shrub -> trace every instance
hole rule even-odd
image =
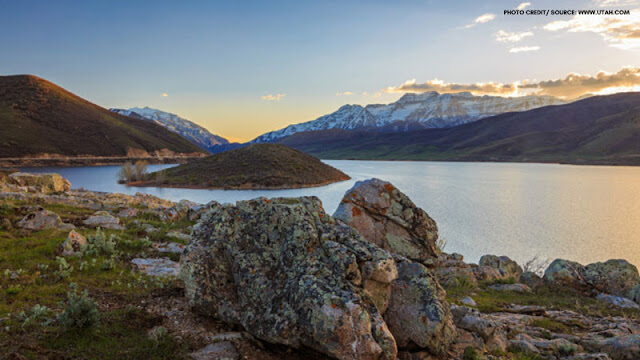
[[[36,325],[43,325],[45,326],[50,324],[53,320],[48,316],[51,314],[51,310],[48,307],[37,304],[33,308],[26,311],[23,311],[18,314],[17,317],[22,323],[22,330]]]
[[[477,352],[473,347],[469,346],[464,349],[464,350],[462,358],[464,360],[482,360],[483,358]]]
[[[108,238],[99,228],[94,236],[87,236],[87,244],[82,248],[81,252],[82,256],[92,256],[107,255],[111,255],[116,253],[116,243],[120,240],[118,236],[112,233]]]
[[[90,298],[86,290],[82,294],[78,294],[75,284],[70,285],[71,290],[67,294],[67,303],[64,307],[64,311],[59,318],[60,324],[67,329],[78,329],[90,327],[98,323],[99,315],[95,301]]]
[[[157,326],[150,330],[148,334],[148,338],[152,341],[154,342],[154,346],[157,347],[162,342],[166,340],[168,336],[168,332],[167,329],[161,326]]]
[[[145,177],[147,171],[148,163],[144,161],[137,161],[134,165],[130,162],[125,163],[121,168],[118,175],[119,180],[117,181],[120,183],[124,183],[141,180]]]
[[[71,265],[69,265],[65,258],[61,257],[56,257],[56,264],[58,265],[58,269],[55,272],[56,277],[60,279],[60,280],[68,278],[72,273],[74,269]]]

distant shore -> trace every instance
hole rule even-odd
[[[185,156],[177,155],[178,156],[160,157],[139,157],[117,156],[93,157],[89,156],[67,157],[38,158],[34,157],[4,158],[0,158],[0,167],[10,168],[25,167],[70,167],[93,166],[121,165],[127,162],[145,161],[151,164],[166,164],[185,163],[191,160],[200,158],[202,156],[184,155]]]

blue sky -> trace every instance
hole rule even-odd
[[[418,83],[439,79],[447,83],[470,84],[478,82],[512,83],[517,81],[562,79],[570,73],[593,74],[603,71],[614,73],[626,66],[639,66],[640,52],[637,47],[619,48],[603,29],[587,29],[571,23],[561,30],[549,31],[543,27],[553,21],[570,21],[572,17],[503,16],[503,10],[518,7],[524,1],[349,1],[165,1],[0,1],[0,40],[3,50],[0,60],[0,74],[30,73],[48,79],[93,102],[105,107],[151,106],[179,114],[234,140],[248,140],[264,132],[311,119],[335,110],[344,103],[394,102],[402,93],[381,91],[413,79]],[[567,9],[601,8],[606,0],[557,2],[530,0],[529,9]],[[516,42],[496,40],[500,30],[510,34],[533,33]],[[638,2],[621,0],[611,8],[640,9]],[[496,14],[493,20],[466,28],[483,14]],[[530,51],[509,52],[515,48],[524,48]]]

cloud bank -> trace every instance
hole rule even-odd
[[[554,21],[547,24],[543,27],[545,30],[554,32],[563,30],[569,32],[590,32],[600,34],[610,46],[626,50],[633,49],[640,49],[640,9],[635,9],[630,11],[630,15],[613,15],[599,16],[577,15],[568,20]]]
[[[552,80],[532,82],[527,80],[511,83],[500,83],[494,82],[465,84],[449,83],[436,79],[418,84],[416,80],[410,80],[399,86],[388,88],[382,91],[389,93],[420,93],[434,91],[445,93],[470,92],[477,95],[520,96],[529,94],[546,95],[569,99],[579,97],[586,94],[603,93],[612,92],[606,90],[625,91],[637,91],[640,87],[640,67],[626,67],[615,73],[600,72],[595,75],[582,75],[574,73],[568,74],[565,78]]]

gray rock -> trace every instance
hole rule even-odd
[[[545,272],[544,278],[547,283],[558,288],[568,287],[593,295],[603,292],[614,295],[630,298],[636,300],[637,294],[637,289],[640,288],[640,276],[636,267],[624,260],[616,259],[609,260],[605,262],[599,262],[583,266],[581,264],[561,259],[556,259],[549,266]]]
[[[619,336],[608,338],[594,338],[584,341],[583,344],[586,348],[592,351],[607,353],[612,360],[635,360],[640,359],[640,335],[635,334],[633,335]]]
[[[123,209],[116,215],[120,218],[128,218],[137,216],[139,212],[139,209],[135,208],[126,208],[124,209]]]
[[[381,248],[419,262],[423,262],[437,258],[436,242],[438,238],[438,231],[436,223],[425,211],[417,207],[406,195],[389,183],[378,179],[372,179],[365,181],[358,181],[344,196],[335,213],[334,217],[343,221],[354,228],[366,239]]]
[[[29,214],[19,221],[17,224],[18,227],[30,230],[59,229],[64,230],[68,230],[76,228],[73,224],[64,224],[60,216],[53,212],[46,210],[39,210]]]
[[[521,274],[520,277],[519,281],[533,289],[535,289],[539,287],[544,285],[544,280],[537,274],[533,272],[528,271]]]
[[[178,276],[180,271],[180,264],[171,260],[167,258],[134,258],[131,262],[138,270],[148,275],[152,276],[167,277],[174,276]]]
[[[240,360],[240,355],[235,347],[232,342],[226,341],[222,341],[224,342],[219,342],[208,345],[204,348],[190,354],[190,357],[195,360]]]
[[[467,296],[460,300],[461,303],[465,305],[474,307],[478,305],[477,304],[471,297]]]
[[[627,308],[640,309],[640,305],[633,301],[627,298],[618,296],[608,295],[610,294],[601,293],[596,297],[597,299],[621,308]]]
[[[326,214],[316,197],[258,199],[215,207],[204,213],[192,233],[192,239],[181,259],[185,292],[192,308],[199,312],[242,327],[257,338],[271,343],[287,345],[296,348],[306,346],[339,359],[395,359],[397,352],[397,343],[425,344],[432,353],[440,353],[452,340],[453,329],[449,307],[444,298],[444,292],[426,268],[401,257],[397,258],[367,241],[354,230]],[[391,332],[394,324],[402,324],[407,330],[396,335]]]
[[[507,279],[512,278],[518,280],[523,271],[521,267],[517,263],[506,256],[485,255],[480,258],[479,265],[481,267],[489,267],[494,269],[498,271],[503,279]]]
[[[106,229],[120,230],[124,230],[124,226],[120,224],[120,219],[112,215],[106,211],[98,211],[91,216],[87,219],[83,221],[84,224],[91,227],[98,227]]]

